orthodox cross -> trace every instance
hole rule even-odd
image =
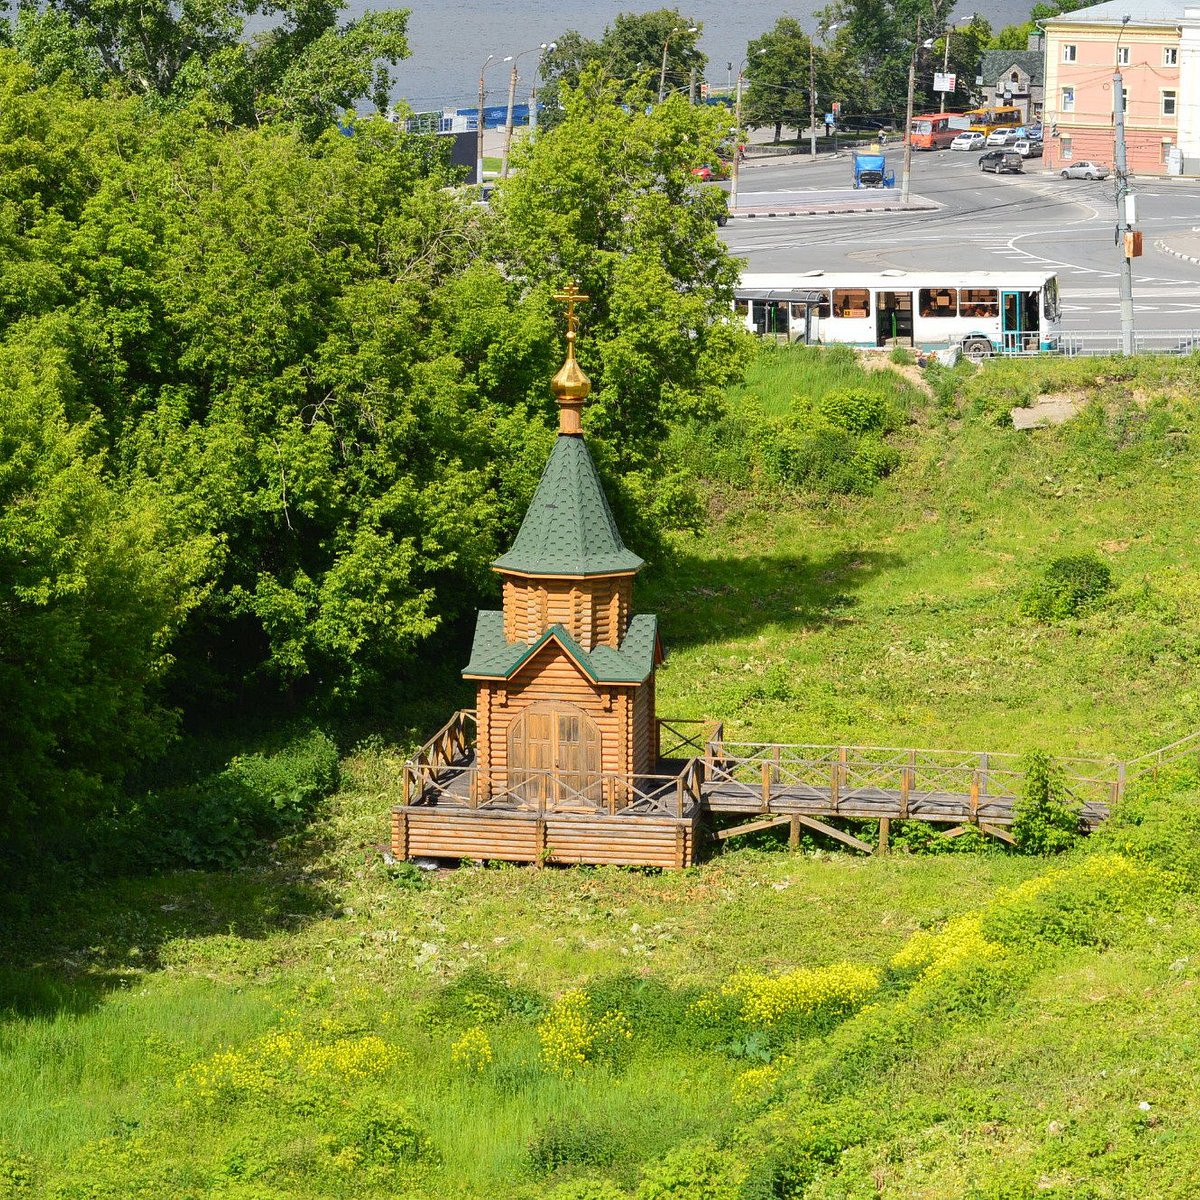
[[[590,297],[580,292],[574,280],[567,285],[564,293],[554,295],[552,299],[567,306],[567,327],[569,335],[575,335],[578,325],[578,317],[575,311],[576,304],[589,300]]]

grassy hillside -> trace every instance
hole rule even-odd
[[[1057,861],[992,851],[874,858],[742,847],[678,875],[604,869],[461,868],[426,876],[378,855],[405,748],[370,745],[344,758],[341,787],[312,826],[241,871],[170,873],[8,898],[0,970],[0,1197],[406,1197],[743,1200],[864,1198],[1191,1197],[1200,1138],[1197,1095],[1200,785],[1188,774],[1142,789],[1104,833]],[[1197,641],[1194,404],[1195,363],[1001,364],[931,377],[932,395],[890,371],[866,377],[842,356],[764,354],[715,440],[679,430],[672,444],[684,461],[708,465],[712,526],[639,590],[639,608],[660,612],[671,659],[660,680],[661,713],[723,717],[732,733],[801,741],[1134,753],[1200,726],[1190,667]],[[1052,557],[1091,553],[1110,567],[1114,589],[1073,618],[1042,622],[1021,614],[1020,599]],[[893,468],[856,495],[788,482],[828,445],[857,462]],[[1059,430],[1013,433],[1005,410],[1045,392],[1078,396],[1082,412]],[[268,770],[243,761],[238,780]]]

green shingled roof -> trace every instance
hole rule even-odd
[[[603,644],[588,653],[560,624],[553,624],[535,643],[509,642],[505,639],[502,611],[479,611],[470,661],[462,674],[469,678],[510,678],[543,646],[552,638],[557,640],[594,683],[642,683],[654,669],[657,644],[657,618],[651,615],[638,615],[631,618],[623,641],[618,650]]]
[[[511,550],[493,563],[497,569],[538,576],[592,576],[637,571],[644,562],[624,546],[590,454],[581,436],[559,435]]]

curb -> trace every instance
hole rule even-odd
[[[796,209],[761,212],[741,213],[730,211],[729,220],[748,220],[778,217],[795,217],[825,215],[868,215],[875,213],[937,211],[940,206],[931,204],[914,204],[852,209],[836,208]]]
[[[1200,257],[1189,255],[1172,248],[1161,239],[1157,239],[1153,244],[1156,250],[1192,264],[1200,265]]]

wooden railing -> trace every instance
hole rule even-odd
[[[898,799],[900,817],[907,817],[916,805],[949,797],[965,797],[969,817],[974,821],[991,809],[1010,809],[1023,790],[1024,775],[1019,756],[1013,754],[871,747],[732,743],[711,743],[706,756],[710,764],[709,781],[713,786],[757,797],[765,811],[774,792],[784,788],[799,796],[828,801],[832,813],[855,801],[871,801],[881,798]],[[1069,792],[1083,805],[1109,804],[1118,797],[1121,784],[1116,763],[1080,758],[1060,760]]]
[[[707,757],[709,747],[723,739],[723,722],[711,720],[657,717],[658,739],[658,756],[662,759],[672,759],[696,757]]]
[[[525,770],[515,784],[502,775],[485,774],[473,766],[460,766],[451,773],[429,764],[409,763],[406,803],[436,805],[443,802],[476,810],[516,810],[526,812],[578,812],[614,815],[625,812],[676,817],[690,816],[702,802],[703,759],[693,758],[675,775],[625,775],[605,772],[579,778],[548,770]]]
[[[1156,775],[1161,768],[1191,759],[1200,767],[1200,730],[1165,746],[1120,764],[1121,782],[1121,791],[1131,781],[1145,774]]]
[[[403,804],[410,804],[423,795],[426,788],[432,787],[440,790],[443,777],[452,771],[457,775],[469,757],[474,744],[476,712],[464,709],[457,712],[435,733],[405,765],[402,782]]]

